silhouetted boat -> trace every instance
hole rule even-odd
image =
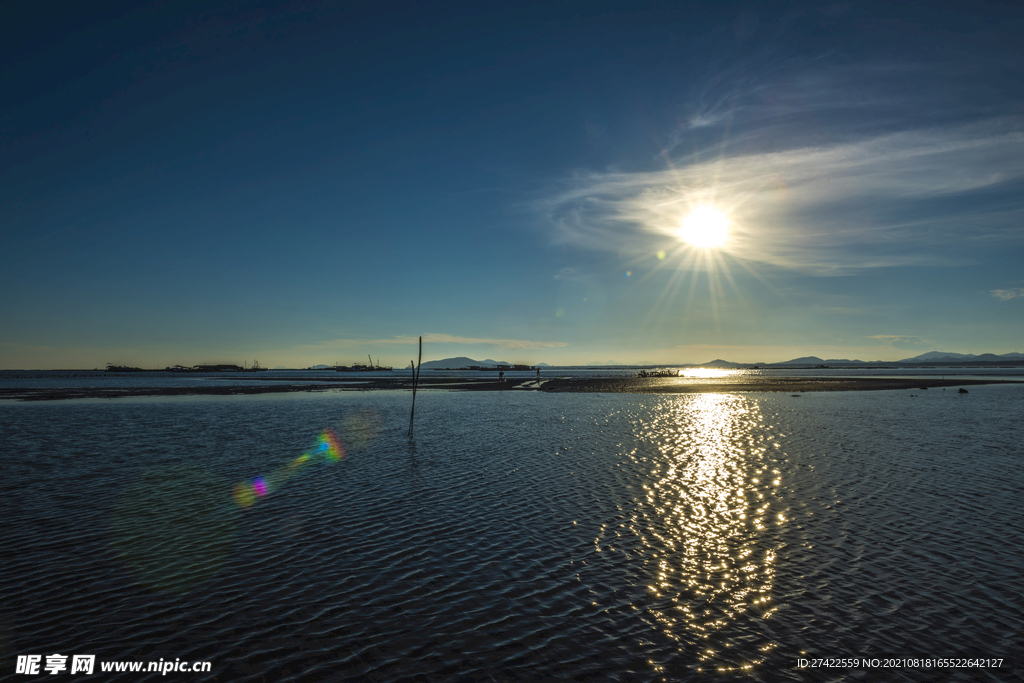
[[[680,371],[676,370],[640,370],[635,376],[639,378],[654,378],[673,377],[677,377],[680,375]]]
[[[335,366],[334,369],[339,372],[363,372],[386,371],[393,371],[392,366],[380,366],[378,361],[378,365],[374,366],[372,358],[368,354],[368,358],[370,361],[370,365],[354,364],[351,366]]]

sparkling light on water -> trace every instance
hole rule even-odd
[[[774,507],[781,477],[766,458],[768,446],[760,437],[758,405],[733,395],[703,394],[664,402],[651,422],[641,426],[641,438],[656,443],[660,455],[644,464],[651,468],[650,479],[629,530],[640,540],[639,554],[648,558],[650,604],[647,609],[653,626],[688,650],[694,642],[707,643],[694,652],[700,670],[737,670],[758,665],[776,644],[769,639],[758,639],[724,653],[722,634],[747,629],[749,624],[771,617],[776,555],[771,534],[786,520]]]

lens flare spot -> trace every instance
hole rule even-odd
[[[382,428],[382,421],[378,412],[370,410],[365,410],[345,418],[340,425],[340,430],[345,436],[345,440],[349,450],[360,450],[376,440]]]
[[[242,508],[247,508],[254,504],[256,497],[252,488],[250,485],[243,483],[238,483],[234,488],[233,497],[237,505]]]
[[[328,428],[320,435],[321,449],[327,451],[327,456],[334,461],[338,461],[346,456],[344,447],[337,435],[333,430]]]
[[[172,466],[147,471],[120,493],[113,506],[109,529],[113,548],[139,583],[161,592],[184,594],[219,573],[230,554],[238,522],[237,507],[225,504],[224,490],[230,485],[215,474],[193,466]],[[244,504],[249,500],[249,494],[240,491],[238,501]]]
[[[237,484],[233,490],[233,498],[238,507],[245,509],[250,507],[261,498],[265,497],[278,489],[300,473],[305,465],[315,462],[335,463],[346,457],[347,451],[341,439],[333,429],[327,428],[317,436],[317,444],[309,451],[282,465],[277,469],[263,476],[258,477],[250,483],[246,482]],[[364,411],[344,421],[345,433],[354,437],[356,449],[363,446],[376,437],[380,430],[380,416],[371,411]]]

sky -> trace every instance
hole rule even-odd
[[[0,369],[102,368],[108,363],[148,368],[216,362],[291,367],[373,361],[407,367],[423,335],[425,360],[459,356],[529,364],[779,362],[809,354],[828,359],[896,360],[935,350],[979,354],[1024,351],[1024,6],[1015,3],[588,2],[446,3],[4,3],[0,44]],[[693,215],[713,215],[725,232],[718,246],[694,246],[684,228]]]

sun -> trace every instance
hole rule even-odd
[[[678,234],[684,241],[694,246],[704,248],[713,248],[722,246],[728,238],[728,229],[729,221],[725,214],[709,206],[704,206],[696,209],[683,219],[681,227]]]

